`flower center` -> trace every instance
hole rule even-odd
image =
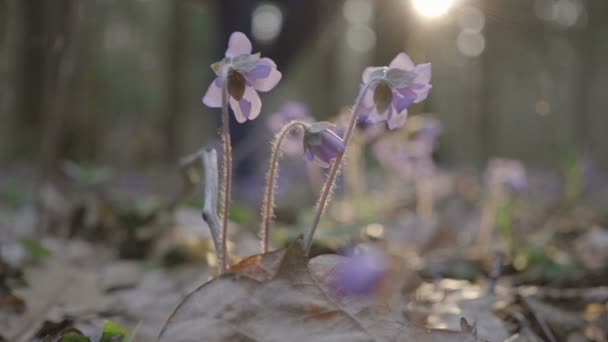
[[[385,81],[380,81],[375,90],[373,98],[377,108],[378,113],[384,113],[388,108],[392,101],[393,94],[391,88]]]
[[[228,92],[235,100],[240,101],[243,97],[246,87],[246,81],[244,76],[239,72],[233,69],[231,69],[228,73],[227,79],[228,83]]]

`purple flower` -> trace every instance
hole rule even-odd
[[[369,118],[371,123],[387,122],[389,129],[395,129],[403,126],[407,118],[407,108],[413,103],[419,103],[426,99],[432,87],[429,83],[431,79],[431,63],[415,65],[406,53],[400,53],[393,60],[388,67],[367,67],[362,76],[363,83],[369,87],[363,99],[361,115]]]
[[[270,116],[268,120],[268,126],[271,131],[275,133],[279,131],[284,125],[290,122],[295,120],[302,121],[311,121],[311,118],[308,107],[304,103],[296,102],[288,102],[283,104],[279,110],[275,113]]]
[[[389,265],[388,257],[381,251],[370,246],[360,246],[350,251],[346,260],[339,264],[336,269],[333,285],[336,291],[352,295],[369,295],[375,293],[379,288],[388,273]]]
[[[311,122],[312,120],[308,108],[305,104],[298,102],[288,102],[281,106],[279,111],[271,115],[268,120],[268,127],[274,134],[282,129],[285,124],[295,120],[303,122]],[[282,151],[289,156],[300,156],[302,153],[302,146],[303,132],[299,129],[293,129],[283,142],[281,146]]]
[[[527,188],[527,182],[526,171],[522,163],[516,160],[498,158],[494,158],[489,161],[487,172],[487,177],[491,188],[498,186],[505,186],[515,192],[524,192]]]
[[[225,58],[211,66],[217,76],[208,89],[202,101],[206,105],[213,108],[218,108],[222,106],[222,88],[223,82],[228,81],[229,104],[238,122],[243,123],[248,120],[253,120],[260,114],[262,103],[257,91],[267,92],[274,88],[283,76],[276,68],[276,64],[270,58],[260,58],[260,53],[252,54],[252,45],[248,38],[241,32],[235,32],[230,36],[228,47],[225,54]]]
[[[328,168],[333,160],[341,153],[343,153],[345,149],[344,140],[331,130],[336,126],[328,122],[316,122],[308,126],[305,132],[304,139],[304,147],[307,159],[323,168]]]
[[[385,125],[382,125],[372,121],[368,116],[364,114],[360,114],[357,121],[356,126],[357,131],[359,132],[358,136],[363,138],[364,142],[369,142],[375,139],[384,133],[385,129]],[[351,113],[350,109],[343,109],[336,119],[337,127],[336,133],[340,136],[343,137],[348,126]]]

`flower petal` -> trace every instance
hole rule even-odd
[[[372,73],[377,70],[380,69],[382,69],[382,67],[368,67],[363,71],[362,76],[362,80],[364,84],[366,84],[370,82]]]
[[[230,102],[230,107],[232,110],[238,123],[243,123],[247,121],[247,118],[243,112],[243,108],[247,109],[247,104],[244,103],[249,103],[245,98],[241,99],[240,101],[236,101],[233,97],[230,97],[229,104]],[[241,106],[241,103],[243,103],[243,106]],[[249,113],[246,114],[249,115]]]
[[[247,79],[251,86],[253,86],[256,90],[265,92],[269,91],[275,87],[282,78],[282,74],[276,69],[276,65],[273,61],[268,58],[262,58],[254,68],[247,73]]]
[[[238,123],[243,123],[248,120],[252,120],[256,118],[260,113],[261,109],[261,100],[259,96],[255,90],[251,87],[247,86],[244,94],[242,99],[238,101],[232,97],[230,97],[230,106],[234,113],[236,119]]]
[[[393,115],[390,120],[388,120],[387,124],[389,129],[393,130],[402,127],[405,123],[407,119],[408,115],[408,113],[407,108],[404,110]]]
[[[259,95],[256,90],[251,87],[247,87],[245,92],[244,99],[248,100],[251,104],[250,111],[247,117],[249,119],[247,120],[252,120],[258,117],[261,111],[262,105],[261,99],[260,99]]]
[[[245,54],[251,54],[252,50],[252,45],[250,41],[244,33],[238,32],[234,32],[230,37],[228,45],[228,49],[226,51],[225,56],[230,58]]]
[[[413,103],[416,98],[415,94],[412,95],[414,96],[403,96],[405,97],[394,96],[393,99],[392,104],[397,112],[398,113],[400,113],[405,110]]]
[[[396,68],[404,70],[409,71],[415,68],[415,65],[411,59],[407,54],[402,52],[397,55],[391,62],[389,66],[389,68]]]
[[[222,106],[222,98],[221,79],[218,77],[212,82],[203,98],[202,97],[202,102],[207,106],[213,108],[218,108]]]
[[[414,101],[412,102],[416,103],[419,103],[423,101],[427,98],[429,94],[433,87],[429,84],[427,84],[422,87],[418,88],[412,88],[415,93],[416,93],[416,97]]]
[[[432,70],[431,63],[426,63],[424,64],[420,64],[415,66],[414,72],[416,75],[416,77],[413,83],[420,84],[427,84],[430,82],[432,74]]]

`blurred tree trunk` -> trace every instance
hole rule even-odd
[[[16,131],[21,132],[22,136],[18,140],[21,147],[15,152],[28,154],[33,152],[35,148],[36,137],[40,137],[40,121],[44,116],[44,80],[46,76],[46,50],[45,9],[42,3],[36,0],[22,0],[20,9],[21,13],[22,33],[22,43],[20,55],[20,77],[17,98],[17,111],[19,115],[19,122]]]
[[[75,42],[76,26],[78,22],[80,1],[75,0],[55,0],[45,8],[46,24],[45,29],[47,36],[43,59],[46,71],[42,77],[43,93],[42,102],[44,106],[41,111],[42,129],[41,134],[39,162],[39,178],[43,180],[53,176],[58,169],[59,163],[65,151],[63,144],[65,132],[65,122],[66,114],[70,109],[71,87],[73,83],[77,49]],[[38,2],[40,7],[45,7]]]
[[[170,10],[170,19],[168,41],[168,65],[167,69],[168,75],[168,95],[167,108],[163,118],[163,124],[165,144],[165,156],[168,161],[175,161],[178,156],[178,137],[179,123],[183,113],[184,108],[183,101],[183,86],[184,84],[182,64],[184,63],[184,53],[187,31],[185,21],[185,4],[181,1],[171,1]]]

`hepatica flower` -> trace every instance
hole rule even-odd
[[[395,129],[404,125],[408,114],[407,108],[413,103],[419,103],[426,99],[432,87],[430,83],[431,77],[431,63],[415,65],[407,54],[401,53],[393,59],[388,67],[367,67],[363,73],[362,80],[364,84],[368,85],[368,90],[363,99],[362,108],[360,116],[374,123],[387,122],[389,129]]]
[[[375,248],[368,246],[359,246],[349,252],[346,259],[337,266],[333,283],[333,286],[336,291],[342,293],[361,296],[374,294],[379,290],[382,283],[388,273],[389,263],[387,256],[381,251]]]
[[[526,170],[522,163],[516,160],[498,158],[494,158],[489,162],[487,174],[488,180],[491,188],[495,188],[497,186],[504,186],[514,192],[524,192],[527,188],[527,183]]]
[[[222,107],[222,87],[224,82],[228,82],[229,104],[238,122],[243,123],[248,120],[253,120],[260,114],[262,103],[257,91],[266,92],[274,88],[283,76],[277,69],[275,64],[270,58],[261,58],[259,53],[252,54],[252,45],[248,38],[241,32],[235,32],[230,36],[228,47],[225,53],[225,58],[211,66],[217,76],[208,89],[202,100],[205,105],[214,108]]]
[[[331,130],[336,126],[328,122],[317,122],[309,125],[306,129],[303,140],[305,153],[308,159],[321,167],[328,168],[336,157],[345,150],[344,140]]]

